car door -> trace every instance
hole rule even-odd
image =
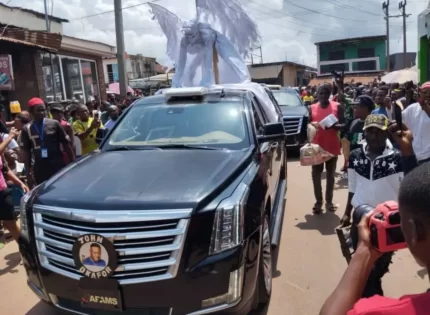
[[[271,197],[272,207],[274,200],[280,172],[280,167],[278,171],[278,164],[276,160],[279,144],[278,142],[272,141],[268,141],[270,142],[265,142],[259,145],[260,149],[265,165],[267,180],[267,185],[268,191]],[[253,109],[255,126],[257,131],[257,135],[264,135],[264,130],[263,126],[268,122],[264,115],[261,106],[255,96],[252,101],[252,105]]]

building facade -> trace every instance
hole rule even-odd
[[[248,66],[251,76],[253,82],[293,87],[298,86],[307,85],[315,75],[317,69],[292,62],[285,61],[286,62],[281,62],[261,64],[255,64]]]
[[[151,57],[145,57],[139,54],[137,55],[130,55],[126,54],[125,68],[128,80],[131,80],[148,78],[157,74],[156,71],[156,59]],[[105,74],[104,79],[106,84],[114,83],[115,82],[119,82],[118,62],[117,58],[105,58],[103,61],[103,66]]]
[[[375,73],[376,74],[385,71],[387,65],[386,50],[386,36],[371,36],[369,37],[353,38],[315,43],[317,50],[317,68],[318,76],[330,76],[332,71],[340,71],[343,69],[345,74]]]
[[[0,105],[7,110],[11,101],[18,101],[22,109],[26,109],[28,100],[33,97],[40,97],[48,102],[69,99],[74,99],[84,102],[94,99],[106,99],[106,89],[103,80],[104,75],[102,57],[116,57],[116,48],[105,44],[61,35],[63,25],[67,20],[51,16],[49,16],[52,32],[46,32],[45,16],[41,13],[30,10],[10,7],[0,4],[0,13],[2,17],[7,12],[10,25],[0,24],[1,29],[5,30],[0,40],[0,60],[6,61],[9,65],[5,72],[0,70],[0,96]]]
[[[408,52],[406,55],[406,66],[404,63],[404,54],[402,53],[395,53],[390,55],[390,71],[393,71],[402,70],[406,68],[410,68],[416,65],[416,59],[417,53],[413,52]]]
[[[419,14],[418,19],[418,54],[417,58],[418,62],[418,80],[420,84],[430,80],[430,64],[429,60],[430,56],[430,51],[429,47],[430,43],[429,39],[430,37],[430,0],[427,8],[423,12]]]

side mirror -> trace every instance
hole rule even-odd
[[[96,143],[100,145],[101,143],[104,139],[108,133],[109,131],[110,130],[105,128],[101,128],[97,130],[96,139]]]
[[[260,135],[257,137],[260,144],[261,143],[271,141],[281,141],[285,140],[285,132],[283,124],[281,122],[277,122],[275,123],[269,123],[264,125],[263,128],[263,135]]]

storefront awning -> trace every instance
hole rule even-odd
[[[37,44],[36,44],[26,41],[12,38],[1,36],[0,39],[0,43],[2,42],[6,42],[24,46],[31,47],[44,51],[51,52],[55,53],[57,50],[49,47]]]

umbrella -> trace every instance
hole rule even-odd
[[[398,83],[402,84],[408,81],[412,81],[417,84],[418,78],[418,73],[417,68],[415,65],[414,67],[407,69],[390,72],[382,77],[381,80],[387,83]]]
[[[120,94],[120,90],[119,83],[112,83],[110,84],[109,85],[109,91],[115,94]],[[129,85],[127,88],[127,93],[129,92],[133,94],[134,96],[134,91]]]

